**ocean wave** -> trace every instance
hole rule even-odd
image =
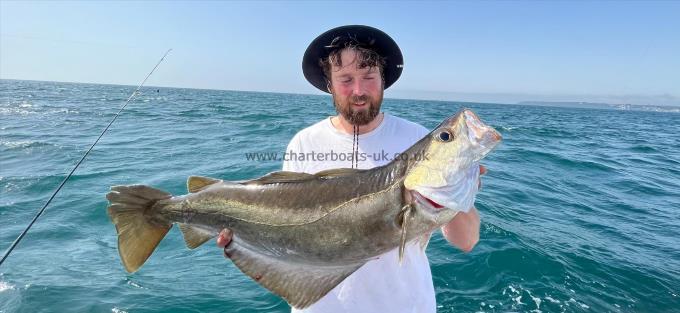
[[[560,154],[550,151],[542,151],[530,149],[517,149],[511,152],[517,155],[520,160],[533,159],[536,161],[543,161],[551,163],[567,169],[579,169],[591,171],[594,170],[608,172],[614,172],[616,169],[608,165],[599,162],[572,158],[567,154]]]
[[[641,153],[649,153],[658,152],[658,149],[655,148],[647,145],[636,145],[631,147],[630,146],[630,150]]]
[[[494,128],[496,128],[501,134],[506,133],[515,133],[519,134],[536,136],[540,138],[568,138],[574,136],[576,134],[563,128],[542,126],[541,127],[503,126],[498,126]]]
[[[6,282],[0,280],[0,293],[10,290],[14,290],[15,288],[15,286]]]
[[[0,147],[3,147],[9,150],[18,149],[37,148],[50,146],[49,147],[61,148],[61,146],[55,144],[42,141],[24,140],[17,141],[0,141]]]
[[[46,118],[55,115],[67,115],[78,114],[82,113],[79,110],[70,108],[55,108],[51,109],[41,108],[37,108],[32,106],[23,108],[21,107],[0,107],[0,115],[13,116],[37,116]]]
[[[516,126],[494,126],[495,129],[500,132],[507,131],[505,132],[510,132],[518,129],[518,127]]]

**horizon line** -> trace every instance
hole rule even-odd
[[[552,104],[560,106],[556,104],[582,104],[618,106],[662,107],[672,108],[677,109],[680,105],[637,104],[629,103],[619,103],[599,102],[576,100],[545,101],[545,100],[526,99],[517,101],[471,101],[417,98],[415,97],[385,97],[385,99],[400,100],[412,100],[442,102],[452,102],[478,104],[522,105],[527,105],[536,106],[540,103],[545,104]],[[216,91],[245,92],[279,94],[298,95],[313,96],[330,97],[330,94],[300,93],[292,92],[249,90],[221,89],[192,87],[164,86],[146,85],[142,87],[168,88],[196,90]],[[26,81],[77,84],[105,85],[112,86],[122,86],[136,88],[137,85],[114,83],[86,82],[68,81],[57,81],[33,79],[0,78],[2,80]],[[429,92],[443,94],[458,94],[481,95],[493,96],[510,95],[519,96],[523,94],[501,93],[456,92],[440,91],[432,91],[410,90],[412,92],[424,93]],[[549,97],[552,95],[535,95],[535,97]],[[409,92],[408,89],[403,91],[397,91],[402,93]]]
[[[243,92],[264,93],[297,95],[330,97],[330,94],[299,93],[291,92],[270,91],[254,90],[217,89],[208,88],[188,87],[166,86],[145,85],[141,87],[144,88],[152,87],[161,88],[184,89],[196,90],[217,91]],[[78,84],[105,85],[112,86],[122,86],[136,88],[138,85],[111,83],[88,82],[66,81],[57,81],[33,79],[0,78],[0,80],[28,81],[33,82],[44,82],[57,83]],[[447,102],[473,103],[478,104],[490,104],[513,105],[518,105],[518,103],[483,102],[465,101],[433,99],[409,98],[399,98],[387,97],[384,99],[399,100],[413,100],[424,101]]]

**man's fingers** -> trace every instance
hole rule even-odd
[[[217,238],[217,245],[222,248],[226,247],[230,242],[232,237],[232,231],[228,229],[223,229],[219,234]]]
[[[217,245],[222,248],[224,253],[224,257],[230,259],[231,257],[228,253],[226,248],[229,244],[231,241],[233,233],[231,230],[227,229],[223,229],[219,234],[217,238]]]
[[[481,165],[479,165],[480,177],[478,180],[478,189],[481,189],[482,185],[481,178],[481,176],[486,174],[487,172],[487,170],[485,166]]]

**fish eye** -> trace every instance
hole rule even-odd
[[[436,136],[440,141],[444,142],[448,142],[452,140],[454,136],[449,132],[449,131],[446,130],[442,131]]]

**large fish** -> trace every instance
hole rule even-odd
[[[398,247],[402,258],[405,243],[430,233],[449,221],[460,211],[467,211],[473,206],[478,187],[479,161],[500,142],[501,136],[492,128],[485,125],[471,110],[462,110],[442,123],[390,164],[368,170],[339,169],[310,174],[290,172],[275,172],[254,180],[233,182],[201,177],[190,177],[187,182],[189,195],[177,196],[143,185],[113,186],[106,198],[111,202],[107,210],[118,232],[118,248],[122,262],[128,272],[138,271],[174,223],[178,223],[188,247],[193,249],[215,237],[221,229],[228,228],[235,234],[225,251],[240,270],[272,292],[282,297],[293,307],[304,308],[314,303],[369,260]]]

